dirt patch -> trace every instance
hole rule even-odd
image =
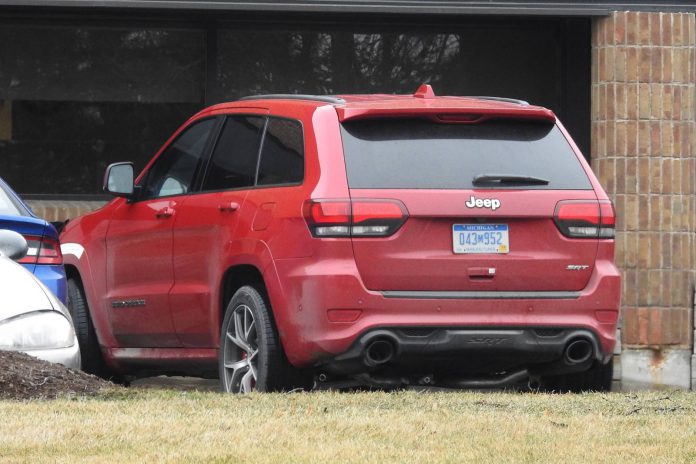
[[[45,399],[68,396],[81,395],[94,395],[106,388],[115,388],[114,384],[92,375],[79,371],[67,368],[59,364],[50,363],[19,352],[0,351],[0,399]]]

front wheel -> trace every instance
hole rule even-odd
[[[80,350],[82,370],[88,373],[96,375],[103,378],[109,379],[113,378],[113,374],[106,366],[102,356],[101,350],[92,321],[84,291],[81,281],[73,277],[69,277],[67,283],[67,306],[72,319]]]
[[[255,390],[264,392],[286,390],[307,386],[306,377],[298,370],[291,366],[285,357],[268,305],[257,289],[251,286],[245,286],[238,289],[227,306],[221,330],[219,362],[219,372],[222,390],[231,393],[249,393]]]

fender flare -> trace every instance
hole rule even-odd
[[[222,301],[222,292],[225,284],[224,277],[228,270],[237,266],[251,266],[257,269],[261,275],[269,300],[276,325],[282,343],[285,349],[285,338],[283,328],[287,326],[287,311],[284,307],[285,298],[283,289],[278,275],[270,248],[264,241],[252,239],[231,240],[223,261],[222,271],[217,289],[217,294],[213,300],[220,302],[221,308],[216,306],[212,309],[215,313],[211,315],[211,320],[217,321],[216,328],[218,332],[221,324],[226,302]]]
[[[72,267],[79,276],[88,306],[90,315],[101,350],[103,355],[108,359],[108,348],[117,345],[107,328],[109,323],[108,318],[108,314],[98,310],[99,306],[95,288],[93,284],[93,269],[90,257],[87,251],[81,244],[72,242],[66,242],[61,244],[61,251],[67,275],[69,275],[68,269]]]

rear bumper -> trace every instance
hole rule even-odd
[[[439,351],[466,356],[471,347],[471,336],[477,337],[477,331],[486,330],[494,338],[508,338],[504,352],[519,352],[522,360],[540,356],[544,359],[558,355],[561,342],[549,344],[544,339],[531,337],[535,329],[584,330],[596,345],[597,360],[608,362],[616,342],[615,336],[620,300],[620,274],[610,260],[597,261],[593,275],[585,289],[575,292],[420,292],[401,293],[370,291],[363,286],[353,260],[314,261],[310,259],[275,260],[278,279],[283,285],[279,292],[270,291],[270,295],[283,345],[290,362],[297,366],[335,365],[339,371],[344,368],[334,360],[347,356],[360,340],[379,330],[388,330],[398,338],[404,334],[398,330],[429,328],[435,331],[424,344],[440,344],[429,358],[436,359]],[[483,344],[472,351],[472,357],[487,351],[495,356],[496,348]],[[419,342],[405,338],[407,352],[418,351]],[[499,335],[511,330],[523,332],[518,336]]]
[[[587,329],[561,328],[486,328],[401,327],[375,329],[361,335],[347,351],[327,361],[321,368],[330,374],[350,376],[367,372],[379,371],[381,375],[389,377],[403,376],[458,379],[473,374],[490,374],[498,372],[515,372],[523,369],[532,375],[554,375],[585,370],[595,361],[602,363],[608,358],[595,334]]]
[[[67,294],[67,282],[64,267],[61,265],[49,265],[39,264],[34,266],[33,273],[63,304],[66,304]]]

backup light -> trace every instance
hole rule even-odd
[[[348,235],[349,230],[349,226],[319,226],[314,228],[315,236],[324,236],[329,237],[344,236]]]

